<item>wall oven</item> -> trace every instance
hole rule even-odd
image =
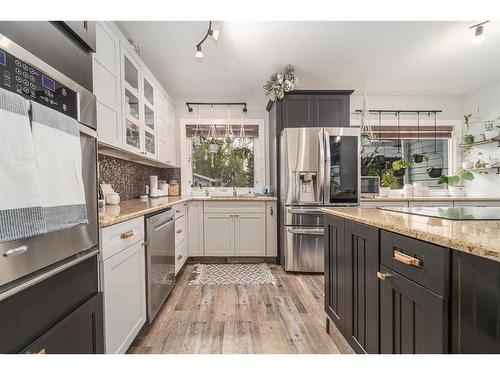
[[[3,34],[4,30],[10,35],[23,34],[22,21],[14,33],[11,23],[0,23],[0,73],[2,77],[0,87],[13,92],[25,98],[51,108],[77,120],[80,124],[80,138],[82,162],[82,169],[88,224],[83,224],[67,229],[18,240],[0,243],[0,301],[29,287],[77,263],[96,255],[98,251],[97,173],[97,145],[95,96],[87,89]],[[68,66],[74,64],[70,58],[64,62]],[[47,23],[38,23],[44,27],[54,27]],[[21,252],[12,251],[16,249],[25,249]]]

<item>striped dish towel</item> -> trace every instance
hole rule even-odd
[[[26,106],[27,102],[19,95],[0,88],[0,243],[33,236],[47,232],[47,228],[41,205],[41,197],[29,117]]]
[[[81,224],[88,224],[87,218],[85,193],[82,175],[82,165],[79,126],[77,121],[63,114],[34,102],[31,102],[32,114],[32,132],[37,172],[40,189],[41,205],[48,232],[51,232],[68,228]]]

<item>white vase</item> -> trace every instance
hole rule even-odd
[[[388,197],[390,193],[390,187],[380,187],[379,192],[379,196],[382,197]]]
[[[474,162],[469,160],[465,161],[463,161],[462,164],[462,169],[465,170],[473,169],[474,165]]]
[[[463,197],[465,194],[464,187],[462,186],[454,186],[456,187],[449,186],[448,189],[449,195],[453,197]]]
[[[486,140],[490,140],[500,135],[500,131],[498,130],[488,130],[490,131],[485,131],[485,138]]]

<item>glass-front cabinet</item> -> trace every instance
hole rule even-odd
[[[122,44],[122,77],[123,109],[125,125],[125,137],[124,148],[129,151],[140,154],[157,160],[157,149],[155,109],[154,105],[155,99],[155,88],[152,79],[147,76],[145,71],[126,47]]]

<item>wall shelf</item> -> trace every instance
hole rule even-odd
[[[474,147],[493,143],[498,143],[497,147],[500,147],[500,137],[495,137],[494,139],[477,142],[469,144],[459,144],[459,147],[464,148],[470,146]]]
[[[478,168],[468,169],[465,171],[469,171],[475,173],[484,173],[496,169],[496,174],[500,174],[500,165],[496,166],[482,168]]]

